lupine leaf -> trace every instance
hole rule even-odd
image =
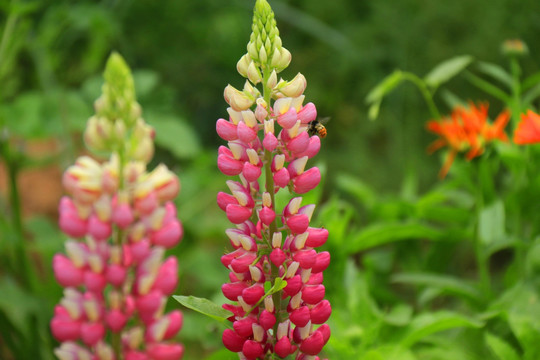
[[[206,298],[200,298],[192,296],[186,296],[174,295],[173,298],[181,304],[186,307],[193,310],[217,320],[223,322],[225,322],[232,314],[231,312],[222,308],[222,307]]]
[[[461,56],[457,56],[444,61],[431,70],[424,78],[424,80],[429,87],[435,88],[448,81],[452,78],[458,74],[463,70],[473,61],[473,57],[469,55],[463,55]]]
[[[409,323],[413,313],[413,310],[411,306],[404,304],[398,304],[397,306],[393,307],[391,311],[384,315],[384,321],[392,325],[397,326],[403,326]]]
[[[385,345],[369,352],[361,359],[366,360],[416,360],[417,358],[410,350],[406,348],[399,345]]]
[[[505,237],[505,214],[504,203],[500,200],[498,200],[481,210],[479,217],[478,235],[483,244],[488,245],[498,242],[503,241]]]
[[[134,80],[137,97],[138,99],[144,98],[150,95],[159,83],[159,79],[158,75],[155,71],[147,70],[138,70],[133,72],[133,76]]]
[[[424,273],[401,273],[392,276],[392,281],[394,282],[424,286],[441,289],[446,292],[453,293],[459,296],[467,298],[476,301],[480,301],[483,295],[474,287],[457,278],[445,275]]]
[[[232,360],[234,357],[228,349],[224,348],[213,353],[204,359],[207,360]]]
[[[377,194],[364,182],[363,182],[356,177],[349,175],[339,174],[336,179],[337,186],[347,192],[354,196],[362,205],[369,209],[373,207],[377,200]]]
[[[149,115],[145,115],[149,124],[154,128],[156,133],[155,138],[155,143],[170,151],[175,156],[180,159],[187,159],[195,157],[200,152],[201,148],[197,135],[192,128],[192,127],[182,120],[172,115],[158,114],[151,114]]]
[[[464,327],[468,327],[479,328],[484,324],[480,321],[463,315],[448,311],[439,311],[441,312],[421,314],[412,320],[405,335],[401,341],[401,345],[405,347],[409,347],[431,334],[450,329]]]
[[[353,235],[347,245],[346,252],[351,254],[388,243],[412,239],[418,239],[439,240],[443,238],[443,233],[433,227],[417,222],[410,222],[400,223],[386,222],[372,225],[364,228],[354,236]]]
[[[489,347],[497,357],[500,360],[520,360],[520,358],[513,347],[506,342],[502,339],[486,331],[484,338],[486,342]]]

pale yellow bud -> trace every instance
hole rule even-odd
[[[248,97],[245,93],[241,92],[229,84],[224,91],[224,97],[228,104],[236,111],[240,111],[249,109],[254,102],[254,99]]]
[[[307,82],[304,76],[300,73],[298,73],[293,80],[284,84],[282,87],[278,87],[278,90],[284,95],[290,97],[295,98],[302,95],[307,85]]]
[[[275,70],[273,70],[268,79],[266,84],[268,88],[272,89],[276,86],[277,82],[277,74]]]
[[[254,62],[251,62],[248,67],[247,72],[247,76],[250,81],[254,84],[256,84],[262,81],[262,77],[260,72],[257,67],[256,67]]]
[[[251,60],[249,56],[249,54],[245,54],[245,55],[241,57],[239,61],[237,63],[237,69],[238,73],[245,77],[247,77],[248,71],[248,67],[252,61]]]
[[[273,54],[272,57],[270,64],[271,67],[273,68],[277,68],[279,72],[281,69],[278,68],[278,67],[279,63],[280,65],[281,58],[281,54],[280,52],[276,50]]]
[[[265,63],[267,62],[267,53],[264,47],[261,47],[259,53],[259,61],[264,64]]]
[[[286,48],[282,47],[281,50],[280,58],[279,62],[276,67],[277,68],[282,70],[286,68],[289,65],[292,58],[291,54]]]
[[[87,146],[92,149],[99,151],[105,150],[106,148],[104,138],[99,134],[98,129],[98,119],[93,115],[88,121],[84,134],[84,140]]]
[[[247,46],[247,50],[250,57],[254,60],[258,60],[258,56],[259,56],[256,44],[252,42],[249,42]]]
[[[149,137],[144,137],[138,141],[136,145],[132,146],[130,154],[132,159],[146,163],[150,161],[153,155],[154,151],[153,140]]]
[[[123,140],[126,134],[126,127],[124,122],[122,121],[116,121],[114,125],[114,132],[115,138],[121,141]]]

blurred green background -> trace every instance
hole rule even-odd
[[[229,83],[240,88],[245,80],[236,72],[236,62],[245,52],[250,33],[253,0],[137,1],[133,0],[73,1],[52,0],[28,1],[0,0],[0,135],[3,147],[18,166],[8,167],[4,158],[0,170],[0,260],[8,265],[9,243],[16,241],[11,219],[15,216],[9,200],[10,176],[15,168],[22,200],[23,226],[32,277],[26,286],[11,267],[0,265],[0,331],[0,358],[12,359],[16,348],[27,358],[51,358],[50,349],[55,345],[47,330],[53,307],[61,295],[61,288],[53,282],[50,262],[53,254],[63,249],[64,236],[56,230],[56,207],[61,193],[60,173],[85,150],[80,136],[100,90],[101,76],[106,58],[113,49],[121,53],[133,70],[144,118],[157,129],[156,154],[152,166],[163,161],[179,175],[183,187],[177,205],[186,230],[183,242],[175,252],[181,262],[181,294],[220,298],[220,286],[228,276],[218,260],[227,243],[222,231],[229,225],[215,203],[216,192],[224,189],[226,177],[218,172],[215,162],[217,147],[223,143],[215,133],[215,121],[227,114],[222,90]],[[286,1],[271,1],[284,45],[292,54],[291,66],[280,75],[289,80],[299,71],[309,80],[305,99],[316,103],[319,115],[332,117],[316,163],[326,168],[321,199],[327,202],[350,199],[340,178],[360,180],[376,196],[393,196],[409,186],[420,192],[438,183],[439,156],[426,156],[425,148],[434,138],[423,130],[429,113],[416,89],[409,85],[407,91],[397,91],[384,100],[378,121],[369,122],[364,99],[369,89],[397,67],[422,75],[446,58],[463,53],[505,66],[506,59],[499,50],[503,39],[519,38],[529,45],[530,55],[522,61],[524,72],[535,69],[540,58],[540,2],[536,0],[444,1],[390,0],[304,0]],[[217,326],[197,315],[187,313],[181,340],[190,347],[186,359],[197,359],[221,347]],[[457,78],[448,85],[463,98],[476,98],[479,94]],[[349,216],[356,229],[370,220],[357,208],[352,215],[345,211],[339,221]],[[341,283],[328,285],[330,297],[337,296]],[[28,344],[40,344],[36,350]]]

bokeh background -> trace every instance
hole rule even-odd
[[[55,344],[48,331],[48,323],[62,290],[52,279],[51,255],[63,249],[64,236],[56,229],[57,205],[62,194],[61,173],[85,150],[80,136],[100,90],[101,76],[107,56],[116,49],[132,68],[144,117],[157,130],[155,163],[164,162],[178,174],[183,187],[177,203],[185,229],[183,243],[174,251],[181,263],[181,281],[177,293],[218,299],[227,274],[218,260],[227,243],[223,232],[228,222],[215,203],[216,192],[225,189],[225,178],[215,165],[217,148],[222,142],[215,133],[215,121],[227,113],[222,89],[229,83],[240,88],[245,80],[236,72],[236,62],[245,52],[250,33],[253,0],[136,1],[132,0],[42,0],[38,1],[0,0],[0,140],[2,147],[0,166],[0,359],[50,359]],[[502,40],[520,37],[528,46],[531,54],[522,61],[524,72],[537,68],[540,55],[540,3],[536,0],[458,0],[454,1],[390,0],[274,0],[269,2],[274,9],[284,46],[292,53],[292,63],[281,75],[288,80],[301,71],[309,81],[305,97],[316,104],[320,116],[332,117],[317,161],[325,170],[321,204],[350,200],[346,179],[352,179],[376,197],[394,197],[413,187],[418,193],[438,183],[439,155],[428,156],[424,149],[434,139],[423,128],[430,115],[417,89],[407,84],[384,100],[378,121],[368,121],[365,98],[369,90],[396,68],[424,75],[438,63],[451,56],[469,54],[476,58],[504,65],[507,60],[500,51]],[[201,359],[220,348],[220,330],[212,321],[186,311],[181,338],[188,348],[187,359]],[[18,185],[25,242],[29,262],[30,284],[21,284],[20,275],[7,265],[14,244],[12,182],[15,178]],[[479,97],[463,80],[455,79],[448,85],[464,99]],[[358,229],[371,221],[365,210],[355,206],[350,225]],[[329,286],[329,298],[345,291],[341,282]]]

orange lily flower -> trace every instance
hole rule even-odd
[[[511,115],[508,110],[503,111],[492,124],[488,122],[488,105],[483,103],[477,106],[473,103],[470,103],[468,108],[461,106],[456,106],[449,117],[444,117],[439,120],[432,120],[427,123],[427,129],[441,137],[428,146],[428,152],[431,153],[443,147],[448,146],[450,151],[439,173],[439,178],[444,178],[448,172],[458,152],[467,152],[465,156],[468,161],[480,155],[484,152],[485,145],[495,140],[508,141],[507,135],[504,132],[504,128],[507,124]]]
[[[536,114],[532,110],[528,110],[527,114],[521,114],[521,120],[518,124],[516,129],[514,133],[513,141],[517,144],[521,145],[537,143],[540,142],[540,115]]]

